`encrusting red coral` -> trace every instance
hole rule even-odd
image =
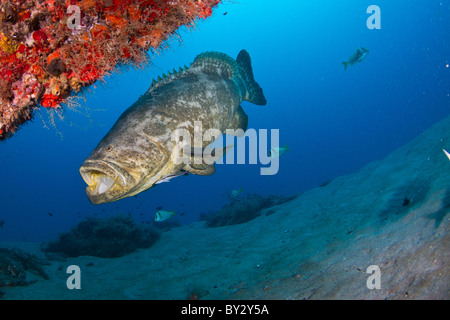
[[[120,64],[132,64],[140,66],[147,60],[147,51],[152,48],[156,49],[181,26],[191,24],[198,18],[204,19],[212,15],[212,9],[219,4],[220,0],[49,0],[2,0],[0,6],[0,140],[4,140],[16,132],[20,125],[31,119],[33,110],[39,107],[59,109],[72,92],[77,92],[109,74]]]

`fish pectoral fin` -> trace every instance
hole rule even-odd
[[[230,124],[230,129],[234,130],[234,131],[231,135],[235,136],[240,137],[244,136],[248,126],[248,117],[241,106],[239,106],[237,111]],[[229,132],[226,133],[229,134]],[[240,129],[242,130],[237,130]]]
[[[191,163],[204,163],[207,159],[207,163],[211,164],[216,161],[223,157],[228,151],[235,147],[233,144],[223,147],[215,147],[217,148],[212,147],[198,148],[192,147],[183,149],[183,154],[191,158]]]
[[[208,147],[204,149],[203,158],[204,159],[208,160],[208,163],[212,163],[217,161],[221,158],[230,150],[234,148],[234,144],[232,144],[221,148],[219,147],[216,148]]]
[[[188,171],[190,173],[200,175],[210,175],[214,174],[215,170],[215,168],[214,164],[209,164],[203,163],[201,164],[187,164],[184,166],[184,170]]]
[[[183,167],[184,170],[190,173],[200,175],[210,175],[214,174],[215,170],[214,162],[218,159],[223,156],[224,152],[220,148],[218,153],[215,148],[196,148],[192,147],[191,149],[190,162]]]
[[[186,156],[196,158],[194,157],[198,157],[201,158],[203,154],[203,148],[199,147],[193,147],[185,146],[183,149],[183,154]]]

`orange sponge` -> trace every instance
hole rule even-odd
[[[191,24],[197,19],[210,17],[212,10],[221,0],[58,0],[10,0],[1,2],[0,7],[0,140],[8,138],[24,123],[32,118],[33,110],[38,107],[59,109],[72,93],[90,85],[110,73],[120,64],[130,64],[139,65],[148,60],[147,51],[151,48],[157,48],[181,26]]]

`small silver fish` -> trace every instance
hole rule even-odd
[[[182,175],[188,175],[190,174],[186,171],[181,172],[170,175],[168,175],[164,177],[155,183],[155,184],[159,184],[165,182],[170,182],[171,179],[178,177]]]
[[[450,160],[450,153],[444,149],[443,150],[443,151],[449,160]]]
[[[155,217],[154,220],[158,222],[167,220],[176,214],[175,213],[174,211],[166,211],[160,210],[155,213]]]

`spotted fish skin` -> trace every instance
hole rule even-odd
[[[206,52],[197,56],[191,65],[158,78],[138,100],[123,113],[80,168],[80,172],[87,185],[86,192],[90,201],[95,204],[106,203],[132,196],[154,186],[159,181],[163,181],[166,177],[186,171],[193,174],[209,175],[214,173],[214,165],[202,165],[176,164],[174,158],[179,155],[179,144],[172,139],[175,130],[184,129],[190,133],[190,137],[194,137],[194,122],[201,122],[202,135],[207,129],[217,129],[224,133],[226,129],[242,129],[246,131],[248,118],[240,105],[244,99],[258,105],[265,105],[266,101],[262,89],[254,79],[249,54],[243,49],[235,60],[222,52]],[[213,140],[197,145],[195,141],[191,144],[197,148],[203,148]]]

